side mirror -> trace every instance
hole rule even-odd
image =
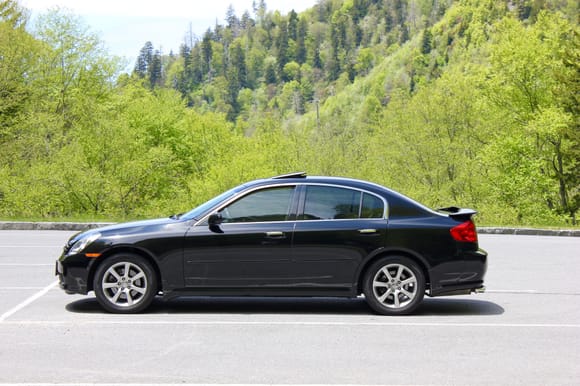
[[[211,214],[208,219],[208,223],[210,227],[216,227],[220,225],[223,221],[223,218],[221,214],[217,212]]]

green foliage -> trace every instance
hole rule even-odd
[[[578,124],[577,107],[572,107],[569,97],[578,91],[578,67],[569,65],[577,59],[580,45],[577,26],[556,15],[540,12],[534,25],[527,27],[513,19],[505,19],[497,24],[496,41],[490,48],[491,72],[489,86],[489,96],[491,100],[511,113],[507,120],[512,138],[526,137],[528,144],[525,155],[537,163],[533,180],[526,180],[531,189],[535,189],[541,196],[536,198],[558,213],[567,213],[574,223],[578,208],[578,187],[580,180],[577,167],[578,159]],[[550,180],[552,187],[545,187],[541,180]],[[510,175],[512,170],[499,168]]]
[[[20,25],[22,16],[21,12],[11,0],[7,2],[0,2],[0,120],[0,146],[9,136],[14,134],[21,115],[26,105],[30,100],[30,96],[33,90],[30,85],[25,79],[25,75],[30,72],[32,67],[37,59],[39,44]]]
[[[99,40],[77,17],[55,9],[42,16],[33,32],[26,31],[26,13],[12,0],[0,1],[0,218],[129,218],[163,216],[184,211],[243,181],[297,170],[367,179],[392,187],[431,206],[472,206],[480,210],[480,221],[491,225],[574,225],[580,204],[580,143],[579,108],[580,50],[577,14],[570,2],[506,2],[466,0],[457,2],[336,0],[319,2],[303,14],[268,12],[263,1],[255,9],[254,20],[248,12],[238,19],[232,7],[227,11],[227,25],[208,29],[198,43],[191,38],[176,57],[161,55],[149,42],[144,45],[132,75],[119,75],[122,64],[105,52]]]

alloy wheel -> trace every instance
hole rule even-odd
[[[411,303],[418,296],[418,281],[416,276],[413,271],[403,264],[396,263],[392,263],[386,265],[377,271],[373,278],[372,285],[373,293],[377,301],[387,308],[393,309],[397,309],[405,307]]]
[[[104,273],[101,284],[103,293],[106,299],[112,304],[118,307],[132,307],[142,301],[147,293],[148,285],[147,275],[141,267],[130,262],[119,262],[109,267]]]

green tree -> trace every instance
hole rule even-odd
[[[248,73],[245,54],[241,44],[240,40],[235,40],[230,47],[230,51],[231,69],[234,75],[234,79],[231,80],[237,83],[237,90],[244,88],[248,86]]]
[[[277,82],[276,67],[276,62],[275,58],[271,57],[267,57],[265,61],[265,80],[266,84],[274,84]]]
[[[284,78],[285,81],[297,80],[300,80],[300,65],[293,61],[288,63],[284,66],[283,72]]]
[[[423,30],[423,31],[421,43],[421,53],[425,55],[430,53],[432,48],[432,40],[433,38],[431,33],[429,29],[428,29]]]
[[[307,58],[307,53],[306,40],[308,33],[308,26],[306,17],[301,17],[298,23],[298,27],[296,37],[296,61],[301,64],[305,63]]]
[[[134,71],[140,78],[144,78],[148,75],[154,53],[154,49],[153,44],[148,40],[141,49],[137,58]]]
[[[92,33],[88,28],[77,16],[57,10],[51,10],[46,14],[39,17],[37,22],[36,31],[38,38],[45,46],[40,58],[37,70],[43,74],[34,84],[36,89],[44,99],[44,103],[39,108],[46,112],[56,113],[61,118],[65,128],[71,127],[77,119],[90,112],[91,104],[94,100],[107,95],[111,92],[112,80],[120,69],[120,63],[114,58],[108,57],[102,43],[96,34]]]
[[[202,72],[206,74],[208,80],[211,80],[211,73],[212,69],[211,66],[213,55],[212,38],[212,34],[209,28],[203,35],[203,39],[201,44],[202,46],[202,64],[203,62]]]
[[[23,28],[27,24],[27,19],[25,11],[19,4],[18,1],[12,0],[2,0],[0,3],[0,21],[9,25],[13,29]]]
[[[284,66],[288,61],[288,31],[286,23],[282,22],[279,26],[278,34],[276,38],[276,59],[278,67],[278,72],[280,75],[283,74],[283,70]]]
[[[363,48],[359,50],[356,62],[354,66],[356,73],[363,76],[368,74],[373,67],[375,58],[371,48]]]
[[[299,24],[298,14],[292,9],[288,15],[288,35],[289,39],[296,41],[298,36],[298,22]]]
[[[25,109],[32,91],[26,79],[32,72],[40,50],[40,45],[25,31],[26,19],[23,11],[15,1],[0,1],[0,133],[0,145],[8,139],[9,134],[16,130],[18,121]]]
[[[163,66],[162,64],[161,53],[156,49],[151,58],[148,68],[148,74],[147,72],[149,83],[149,87],[152,89],[159,86],[163,84]]]
[[[578,26],[570,23],[560,15],[541,12],[535,25],[527,27],[514,19],[506,19],[499,23],[495,37],[497,43],[491,47],[492,75],[489,83],[490,97],[498,106],[502,106],[510,111],[511,115],[512,136],[531,138],[535,144],[534,151],[528,154],[529,158],[542,160],[541,175],[555,182],[555,187],[544,186],[540,193],[543,201],[548,207],[569,215],[572,222],[576,222],[578,195],[577,154],[574,150],[578,140],[578,121],[574,114],[571,96],[578,93],[578,67],[570,64],[576,62],[580,44]]]
[[[340,32],[337,27],[333,22],[330,27],[330,48],[329,57],[325,64],[327,75],[328,80],[333,81],[339,78],[341,70],[340,62],[339,58],[340,42]]]

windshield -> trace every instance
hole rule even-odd
[[[244,189],[246,185],[242,185],[236,187],[221,194],[204,203],[187,213],[182,216],[181,219],[189,220],[192,219],[199,220],[207,211],[216,206],[221,202],[226,200],[233,196]]]

